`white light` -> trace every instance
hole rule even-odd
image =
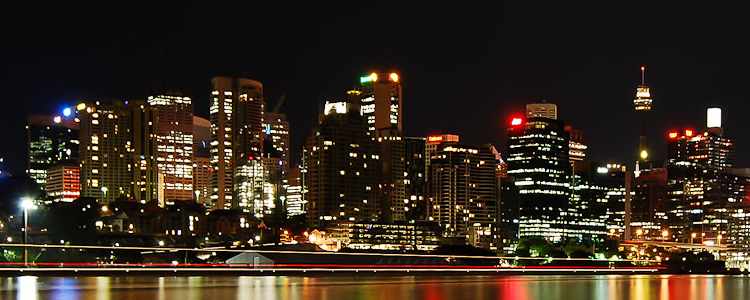
[[[25,197],[21,199],[21,203],[20,204],[23,209],[29,210],[35,208],[34,203],[32,199],[27,197]]]
[[[717,108],[713,107],[715,108],[708,108],[707,111],[707,127],[710,128],[721,128],[722,117],[721,114],[721,108]]]
[[[597,173],[602,174],[606,174],[608,173],[608,169],[605,167],[598,167],[597,169]]]

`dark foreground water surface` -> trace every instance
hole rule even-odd
[[[13,277],[0,279],[0,299],[132,299],[136,300],[153,299],[176,299],[181,300],[204,299],[333,299],[337,300],[360,299],[431,299],[563,299],[567,300],[590,299],[750,299],[750,277],[744,276],[662,275],[601,275],[537,276],[490,276],[454,275],[428,276],[375,275],[357,276],[336,275],[328,276],[317,275],[312,277],[290,276],[245,276],[157,277]]]

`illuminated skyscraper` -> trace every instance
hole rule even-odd
[[[350,100],[360,100],[360,109],[368,124],[369,134],[378,142],[381,159],[379,167],[381,171],[378,187],[381,209],[385,222],[404,221],[406,217],[406,209],[405,202],[409,202],[406,196],[404,183],[405,161],[403,127],[403,104],[401,80],[397,73],[382,73],[374,72],[369,75],[360,78],[361,92],[356,94],[348,93]]]
[[[490,145],[476,146],[469,146],[457,144],[441,144],[431,158],[430,177],[431,219],[439,224],[443,232],[443,237],[465,239],[468,244],[488,249],[497,249],[498,232],[497,212],[498,196],[496,170],[497,162],[494,147]]]
[[[155,196],[156,173],[154,160],[155,154],[154,123],[154,113],[143,102],[126,104],[122,102],[102,103],[98,101],[94,103],[82,103],[77,106],[80,119],[81,171],[81,196],[96,198],[106,203],[119,199],[131,199],[144,202],[153,200]]]
[[[638,157],[641,162],[649,160],[650,153],[650,149],[648,149],[647,136],[646,132],[649,125],[650,112],[653,108],[653,101],[650,93],[650,89],[645,82],[645,66],[641,66],[641,82],[636,89],[636,96],[633,101],[634,109],[638,116],[637,117],[640,123],[640,133],[638,153]]]
[[[26,127],[27,149],[27,166],[26,173],[39,184],[42,189],[44,189],[48,169],[55,164],[62,162],[70,162],[77,163],[79,156],[79,148],[78,125],[71,120],[63,119],[59,116],[55,117],[49,116],[33,116],[28,119]]]
[[[307,173],[304,173],[308,190],[305,197],[307,201],[307,213],[311,224],[323,225],[339,221],[373,221],[379,218],[379,204],[376,199],[379,171],[380,157],[377,151],[377,144],[368,134],[367,122],[358,111],[352,109],[347,102],[326,102],[318,127],[308,139],[305,146],[304,163]]]
[[[175,94],[164,94],[148,97],[148,105],[155,109],[157,115],[156,134],[157,159],[159,182],[159,197],[165,199],[167,204],[177,201],[190,201],[194,199],[193,190],[193,114],[192,102],[190,98]]]
[[[569,158],[569,137],[563,126],[562,122],[552,119],[541,117],[525,118],[518,116],[512,118],[508,132],[509,137],[506,162],[508,166],[508,175],[514,178],[514,183],[518,189],[519,197],[519,237],[541,237],[553,241],[559,241],[569,236],[567,223],[570,206],[571,188],[571,166]]]
[[[208,207],[215,209],[241,208],[245,210],[252,210],[251,206],[262,195],[262,163],[260,159],[263,152],[263,131],[262,124],[264,107],[263,88],[260,82],[244,78],[214,77],[211,82],[212,86],[210,101],[211,141],[210,159],[213,170],[211,178],[211,195]]]

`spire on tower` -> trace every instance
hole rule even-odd
[[[645,66],[641,66],[641,85],[645,85]]]

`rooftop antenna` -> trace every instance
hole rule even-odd
[[[641,85],[645,85],[645,66],[641,66]]]

